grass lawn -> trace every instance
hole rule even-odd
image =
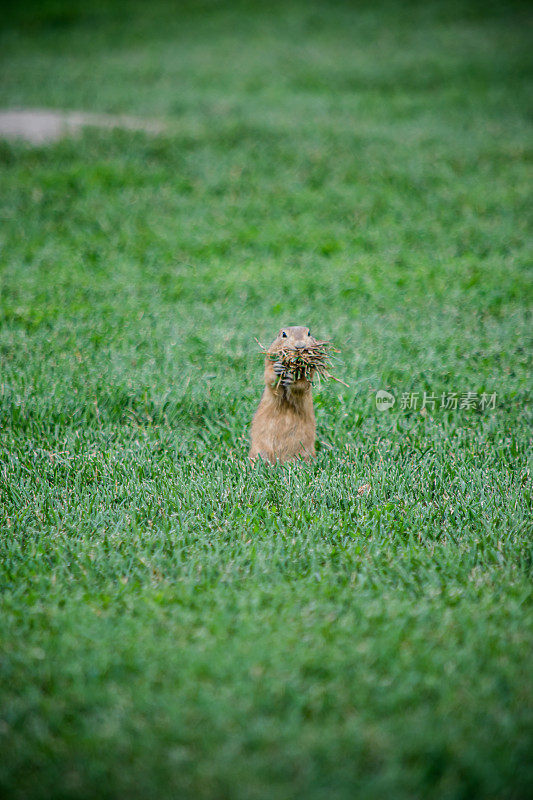
[[[527,4],[484,2],[110,2],[50,2],[11,4],[0,32],[0,107],[42,107],[131,114],[168,123],[165,135],[95,130],[45,146],[0,142],[0,522],[0,794],[15,800],[105,798],[219,800],[523,799],[533,793],[533,646],[530,447],[531,331],[531,73]],[[249,421],[260,396],[262,364],[254,336],[267,343],[283,324],[305,324],[343,350],[335,372],[350,388],[331,382],[315,391],[319,449],[315,464],[251,469],[246,460]],[[441,395],[477,394],[477,408],[441,408]],[[391,390],[397,401],[387,412],[375,408],[378,389]],[[437,399],[420,413],[424,391]],[[418,408],[401,407],[412,392]],[[484,409],[480,397],[497,395]]]

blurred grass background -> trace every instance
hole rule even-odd
[[[130,114],[166,122],[163,135],[93,129],[44,147],[0,141],[1,295],[1,737],[0,787],[11,797],[375,798],[526,798],[532,790],[530,393],[531,385],[531,16],[526,3],[456,2],[127,3],[58,1],[7,6],[0,36],[0,106],[69,109]],[[302,323],[343,350],[337,373],[351,386],[327,385],[316,393],[320,453],[315,465],[251,470],[246,463],[247,427],[261,391],[261,362],[254,336],[267,343],[281,325]],[[378,388],[401,392],[498,392],[495,411],[376,412],[374,397]]]

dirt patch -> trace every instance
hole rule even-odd
[[[118,128],[141,131],[153,134],[162,133],[165,129],[165,125],[161,122],[146,120],[124,115],[115,115],[36,109],[11,109],[0,111],[0,138],[19,138],[34,144],[40,144],[54,141],[66,136],[75,134],[85,127]]]

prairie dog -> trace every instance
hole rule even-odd
[[[312,395],[312,383],[305,378],[294,380],[285,375],[279,384],[279,376],[284,372],[279,362],[273,363],[269,356],[265,357],[264,379],[265,387],[258,407],[252,420],[249,458],[253,461],[259,456],[266,461],[283,463],[288,460],[300,457],[306,460],[315,457],[316,426]],[[283,349],[303,349],[316,342],[307,326],[294,326],[281,329],[269,349],[270,354]]]

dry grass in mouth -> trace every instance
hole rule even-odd
[[[320,379],[332,379],[347,386],[343,381],[332,375],[330,371],[331,361],[331,354],[340,352],[330,341],[316,341],[306,349],[283,348],[273,352],[266,348],[256,339],[262,350],[273,362],[281,363],[284,369],[279,375],[277,386],[290,376],[291,380],[298,380],[304,378],[312,382],[315,373]]]

